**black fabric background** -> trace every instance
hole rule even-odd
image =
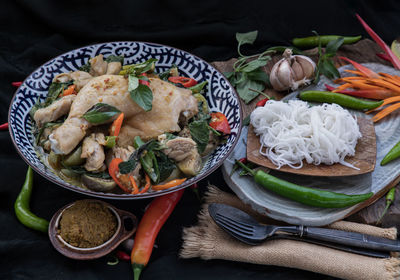
[[[9,83],[22,80],[35,69],[50,59],[69,50],[93,43],[121,40],[136,40],[168,44],[191,52],[208,61],[225,60],[236,56],[235,32],[259,30],[259,38],[254,46],[245,50],[250,53],[258,52],[275,45],[287,45],[292,37],[309,36],[314,29],[321,34],[367,35],[353,15],[357,11],[388,44],[400,33],[400,4],[396,1],[251,1],[117,1],[72,0],[68,1],[19,1],[3,1],[0,10],[0,123],[6,122],[9,104],[15,90]],[[91,261],[76,261],[65,258],[53,249],[46,235],[30,230],[19,224],[14,215],[13,204],[24,180],[27,167],[14,148],[7,132],[0,133],[0,279],[132,279],[132,270],[126,262],[113,266],[106,265],[107,258]],[[181,244],[182,228],[195,223],[200,204],[192,191],[188,189],[176,209],[159,234],[150,262],[140,279],[253,279],[334,279],[329,277],[295,269],[255,265],[218,260],[202,261],[198,259],[186,260],[178,259],[177,254]],[[40,216],[50,219],[53,213],[67,203],[87,197],[66,190],[35,174],[34,191],[30,207]],[[141,216],[149,200],[139,201],[110,201],[116,206]],[[219,170],[200,183],[200,192],[204,191],[208,181],[228,191]]]

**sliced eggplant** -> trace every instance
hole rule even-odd
[[[94,191],[105,192],[109,192],[115,189],[117,185],[116,184],[112,179],[106,179],[89,176],[87,174],[83,174],[81,177],[82,184],[88,188],[89,189]]]
[[[66,166],[78,166],[83,164],[84,162],[85,164],[86,159],[82,158],[81,159],[82,150],[82,146],[80,146],[77,148],[69,154],[65,156],[63,160],[63,164]]]

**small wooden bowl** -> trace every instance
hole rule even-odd
[[[72,206],[75,202],[68,204],[57,211],[53,216],[50,222],[48,234],[51,242],[55,249],[65,256],[73,259],[82,260],[87,260],[96,259],[106,255],[118,247],[120,243],[131,237],[137,228],[137,219],[135,215],[126,211],[118,209],[107,203],[99,200],[87,199],[83,201],[100,203],[108,207],[115,216],[117,220],[117,229],[113,236],[106,242],[98,246],[91,248],[80,248],[69,244],[60,236],[58,232],[60,219],[64,211],[68,208]],[[127,230],[125,224],[129,219],[132,224],[132,228]]]

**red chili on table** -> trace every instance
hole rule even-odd
[[[22,82],[18,81],[19,82],[14,82],[10,83],[13,85],[11,86],[18,87],[22,85]]]
[[[116,257],[120,260],[125,261],[130,261],[130,255],[122,251],[117,251],[116,253]]]
[[[134,241],[134,244],[131,255],[131,262],[134,274],[134,279],[138,280],[142,270],[147,264],[150,258],[154,245],[155,240],[161,228],[168,218],[183,195],[184,189],[155,198],[150,204],[142,218],[137,229]]]
[[[259,101],[256,103],[256,107],[263,107],[269,99],[270,98],[267,98],[263,99]]]
[[[225,134],[229,134],[231,133],[231,129],[228,121],[226,117],[223,113],[219,112],[215,112],[217,113],[211,113],[211,120],[209,124],[210,126],[216,130]]]
[[[0,127],[0,131],[3,131],[8,130],[9,126],[8,123],[3,123],[5,124],[1,124]]]
[[[168,78],[169,81],[176,84],[180,84],[186,88],[191,87],[197,84],[197,81],[191,78],[178,76],[173,76]]]

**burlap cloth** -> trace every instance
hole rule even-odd
[[[242,243],[231,237],[216,225],[208,213],[208,204],[215,202],[227,204],[238,208],[248,213],[261,222],[267,223],[272,220],[258,214],[249,206],[242,203],[236,196],[223,192],[214,186],[210,186],[205,196],[205,202],[199,215],[199,221],[197,225],[183,230],[183,246],[180,253],[180,258],[191,258],[198,257],[205,260],[214,259],[221,259],[259,264],[281,266],[301,269],[345,279],[371,279],[400,279],[400,260],[397,254],[392,253],[392,257],[388,259],[383,259],[364,256],[341,251],[321,246],[293,240],[275,240],[267,241],[257,246],[253,246]],[[361,224],[343,221],[338,221],[326,227],[368,234],[388,238],[395,239],[397,234],[396,228],[382,228]]]

